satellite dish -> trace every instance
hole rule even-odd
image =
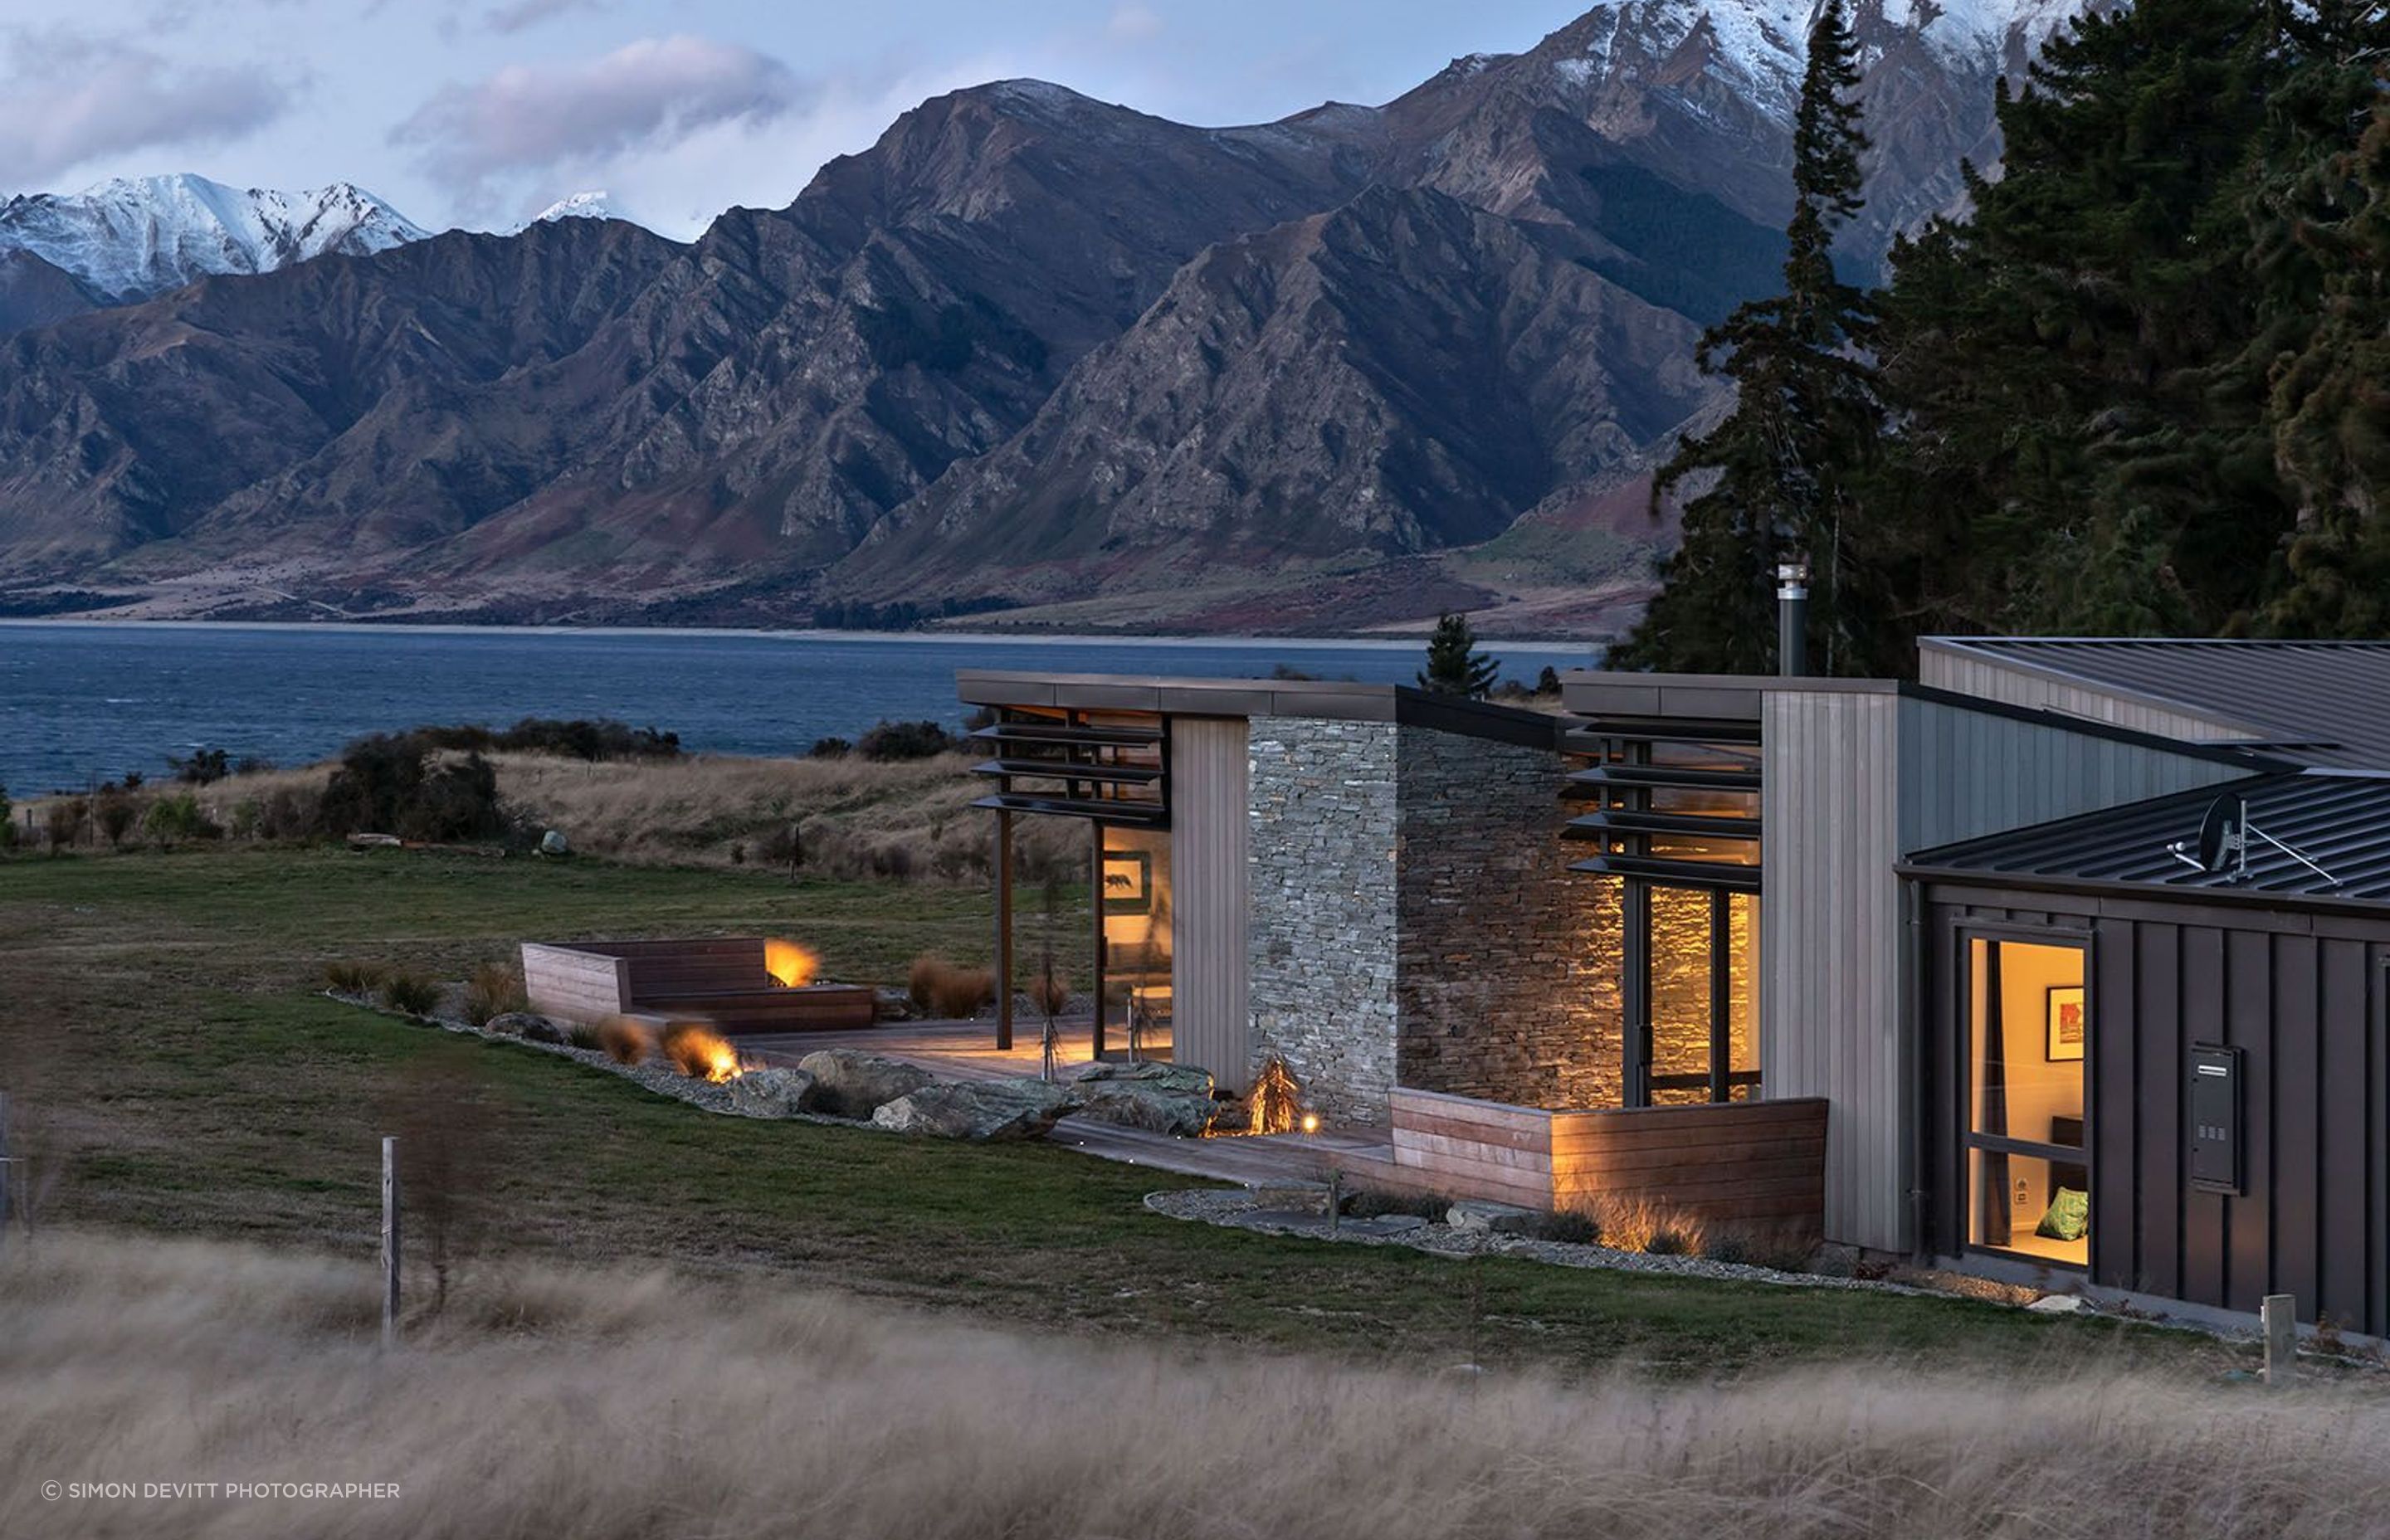
[[[2167,853],[2182,864],[2207,874],[2223,876],[2230,883],[2248,881],[2251,841],[2258,841],[2302,865],[2333,887],[2341,886],[2340,880],[2305,853],[2258,828],[2251,822],[2245,799],[2229,794],[2217,797],[2206,808],[2195,841],[2169,843]]]
[[[2202,870],[2213,873],[2222,870],[2227,855],[2238,855],[2245,847],[2246,803],[2236,798],[2219,797],[2211,802],[2204,814],[2194,846],[2196,864]]]

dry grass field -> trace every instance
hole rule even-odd
[[[2000,1378],[1857,1361],[1712,1386],[1661,1383],[1613,1371],[1564,1382],[1538,1371],[1474,1373],[1431,1359],[1407,1369],[1042,1336],[921,1319],[813,1290],[631,1271],[511,1266],[387,1358],[373,1348],[369,1270],[358,1263],[226,1244],[53,1236],[0,1262],[0,1534],[195,1540],[726,1540],[729,1537],[955,1540],[1009,1535],[1427,1540],[1430,1536],[1852,1536],[2114,1540],[2354,1536],[2390,1527],[2390,1403],[2342,1387],[2281,1394],[2079,1363]],[[379,1495],[144,1495],[145,1485],[177,1482],[390,1485]]]

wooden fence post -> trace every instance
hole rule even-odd
[[[381,1142],[381,1270],[380,1343],[385,1351],[396,1346],[401,1293],[401,1258],[400,1181],[397,1162],[398,1138],[385,1136]]]
[[[0,1093],[0,1251],[5,1251],[7,1226],[14,1213],[16,1197],[15,1162],[10,1157],[8,1099],[6,1093]]]
[[[2295,1375],[2295,1354],[2294,1296],[2287,1294],[2265,1295],[2260,1305],[2265,1348],[2264,1379],[2270,1389],[2289,1386]]]

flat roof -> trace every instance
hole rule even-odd
[[[2145,801],[1915,853],[1902,864],[1911,873],[2058,879],[2077,885],[2128,885],[2229,896],[2294,896],[2343,902],[2390,903],[2390,776],[2371,773],[2315,770],[2254,777]],[[2229,872],[2199,870],[2170,853],[2175,843],[2195,846],[2207,809],[2221,798],[2245,803],[2252,827],[2323,867],[2324,876],[2267,839],[2250,840],[2244,881]]]
[[[1391,723],[1540,748],[1556,748],[1562,717],[1390,684],[1368,684],[1350,681],[1192,678],[1161,675],[1099,674],[963,670],[956,674],[958,698],[967,704],[1090,711],[1124,711],[1195,716],[1283,717]]]
[[[1563,704],[1572,713],[1599,716],[1691,718],[1719,721],[1757,721],[1765,694],[1783,690],[1863,694],[1895,693],[1900,682],[1885,679],[1717,674],[1667,674],[1576,669],[1560,673]]]
[[[1976,657],[2024,673],[2236,724],[2270,748],[2309,764],[2390,770],[2390,641],[2305,641],[2254,639],[1936,636],[1921,639],[1921,650]]]

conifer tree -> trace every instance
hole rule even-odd
[[[1475,649],[1475,636],[1465,614],[1447,611],[1441,615],[1428,644],[1426,669],[1418,675],[1420,687],[1433,693],[1481,699],[1491,689],[1498,670],[1498,661]]]
[[[1702,338],[1698,362],[1738,387],[1734,413],[1704,435],[1687,438],[1653,482],[1654,509],[1678,490],[1687,491],[1680,548],[1662,565],[1663,588],[1637,627],[1611,656],[1618,666],[1710,672],[1766,673],[1774,666],[1774,575],[1780,558],[1801,554],[1813,566],[1811,657],[1829,671],[1846,664],[1854,649],[1842,643],[1852,619],[1842,599],[1852,571],[1844,530],[1849,469],[1866,458],[1878,419],[1870,369],[1857,350],[1870,332],[1869,301],[1834,270],[1834,236],[1863,205],[1860,158],[1868,146],[1855,96],[1860,72],[1842,0],[1827,0],[1812,27],[1794,133],[1794,212],[1790,222],[1782,295],[1744,304]]]
[[[1998,181],[1966,171],[1971,213],[1895,246],[1891,287],[1877,297],[1882,389],[1895,430],[1859,492],[1864,542],[1885,578],[1875,607],[1886,633],[1875,668],[1906,668],[1912,636],[1925,631],[2205,634],[2229,626],[2257,591],[2288,515],[2268,449],[2253,430],[2262,390],[2229,367],[2255,328],[2246,220],[2236,200],[2272,92],[2289,69],[2281,6],[2241,0],[2138,0],[2132,6],[2084,16],[2048,42],[2022,93],[1999,92],[2004,166]]]

